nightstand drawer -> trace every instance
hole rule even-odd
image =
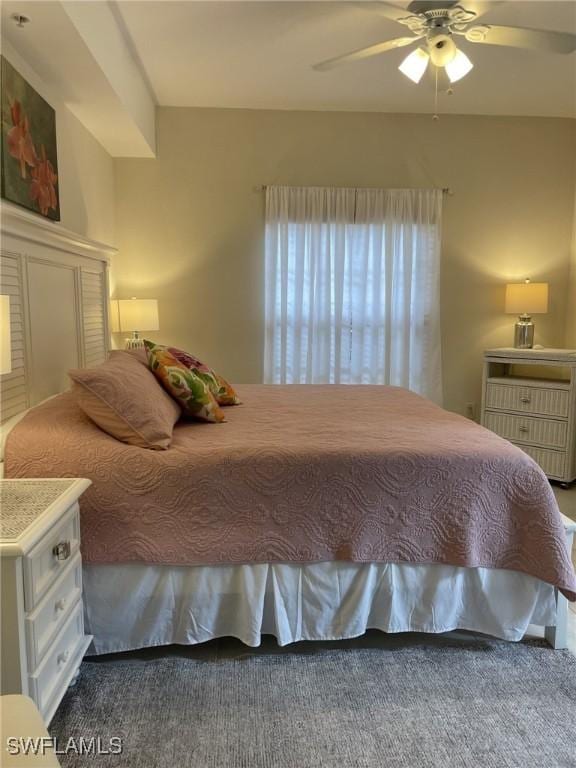
[[[79,549],[79,523],[78,504],[74,503],[58,524],[46,534],[40,543],[23,558],[25,608],[27,612],[31,612],[46,592],[64,570]]]
[[[68,677],[69,668],[75,660],[79,646],[85,641],[83,622],[83,606],[80,600],[76,605],[71,615],[54,641],[43,661],[35,672],[29,675],[30,694],[43,714],[56,692]]]
[[[82,589],[82,566],[80,554],[78,552],[32,613],[26,615],[25,619],[29,669],[34,671],[42,659],[50,644],[65,622],[71,610],[81,597]]]
[[[516,445],[537,462],[547,476],[553,478],[562,479],[566,471],[566,462],[567,456],[565,452],[546,449],[520,444]]]
[[[92,639],[83,634],[82,569],[78,499],[90,485],[90,481],[80,478],[21,478],[0,481],[2,530],[0,540],[2,575],[2,635],[0,661],[0,693],[21,693],[30,695],[36,702],[46,723],[50,720],[70,683],[77,673],[82,658]]]
[[[560,421],[492,412],[486,412],[484,423],[486,427],[502,437],[514,442],[538,445],[546,448],[565,449],[567,442],[567,423]]]
[[[492,410],[515,411],[561,418],[567,418],[569,410],[569,392],[563,389],[541,388],[529,386],[497,384],[489,381],[486,388],[486,408]]]

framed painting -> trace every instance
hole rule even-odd
[[[0,59],[1,80],[1,195],[5,199],[55,221],[60,219],[55,111],[26,81],[2,55]]]

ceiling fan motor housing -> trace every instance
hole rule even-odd
[[[428,13],[432,12],[445,11],[453,7],[458,5],[459,0],[414,0],[408,5],[407,10],[413,14]]]

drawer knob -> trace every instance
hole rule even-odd
[[[522,425],[520,426],[519,427],[519,431],[525,433],[529,432],[529,428],[526,426]]]
[[[57,663],[60,668],[64,664],[68,661],[70,654],[71,653],[67,650],[59,654],[57,658]]]
[[[528,404],[531,402],[531,398],[527,396],[523,396],[519,398],[522,403]]]
[[[55,545],[53,549],[53,554],[56,559],[60,561],[66,560],[70,557],[71,551],[71,546],[70,541],[62,541]]]
[[[60,599],[58,600],[57,600],[54,607],[55,607],[55,611],[58,612],[64,611],[67,602],[66,599]]]

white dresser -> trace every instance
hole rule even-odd
[[[76,677],[81,660],[92,638],[84,634],[78,498],[91,485],[88,479],[16,479],[0,481],[1,632],[0,693],[5,694],[25,693],[34,700],[46,723],[50,721],[67,688]]]
[[[539,464],[549,478],[567,484],[576,479],[576,350],[550,349],[521,350],[512,348],[486,350],[484,357],[483,389],[481,423],[486,427],[519,446]]]

